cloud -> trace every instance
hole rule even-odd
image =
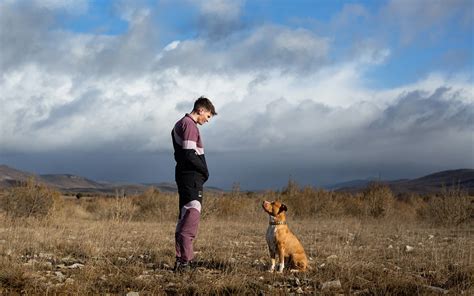
[[[393,26],[399,31],[402,44],[408,44],[415,40],[415,38],[426,38],[429,40],[437,40],[448,33],[444,25],[450,21],[463,25],[460,27],[466,29],[472,32],[473,9],[473,5],[472,1],[468,0],[440,1],[427,1],[391,0],[381,9],[378,21],[389,26]]]
[[[228,185],[240,178],[250,186],[258,187],[254,177],[248,175],[248,168],[252,168],[258,176],[269,175],[264,181],[273,185],[271,175],[281,182],[292,172],[309,182],[313,175],[320,182],[330,182],[332,172],[369,173],[381,165],[401,171],[403,166],[433,168],[434,158],[438,167],[473,165],[471,132],[474,97],[470,74],[457,73],[451,76],[441,73],[432,73],[409,84],[387,89],[373,89],[368,82],[367,73],[390,58],[393,50],[377,39],[370,37],[348,42],[345,57],[335,59],[337,49],[332,38],[309,29],[270,24],[259,25],[249,30],[239,30],[231,24],[239,22],[243,2],[219,2],[208,7],[208,2],[198,2],[202,15],[222,14],[232,20],[227,31],[217,32],[213,24],[204,26],[209,34],[171,42],[161,48],[159,30],[155,30],[154,11],[141,7],[122,7],[122,17],[129,22],[129,28],[123,35],[111,36],[66,31],[56,22],[55,15],[50,9],[2,2],[0,6],[0,27],[10,26],[11,30],[0,29],[0,66],[3,72],[0,81],[0,146],[4,155],[15,152],[29,154],[72,152],[100,155],[106,150],[119,155],[123,153],[133,158],[142,155],[171,155],[170,131],[177,120],[192,108],[193,99],[205,94],[213,100],[219,114],[201,130],[212,169],[223,174],[215,178]],[[367,10],[357,4],[345,8],[337,22],[342,26],[350,24],[353,18],[369,19]]]
[[[317,69],[327,62],[330,44],[328,39],[320,37],[305,29],[291,29],[270,25],[266,25],[258,28],[249,34],[243,36],[237,40],[217,42],[208,42],[203,39],[186,40],[178,43],[173,43],[173,50],[169,47],[160,57],[157,67],[167,68],[172,67],[178,67],[180,71],[185,73],[192,72],[219,72],[232,73],[236,71],[270,70],[275,69],[282,71],[302,72]]]
[[[197,24],[200,30],[200,34],[205,37],[216,40],[225,37],[238,30],[244,28],[244,24],[241,20],[241,10],[245,2],[244,0],[191,0],[191,2],[198,6],[200,12],[198,17]]]

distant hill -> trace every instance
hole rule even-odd
[[[389,181],[385,180],[380,181],[389,186],[393,192],[397,194],[410,193],[426,194],[439,193],[445,188],[449,189],[455,187],[464,190],[470,194],[474,194],[474,169],[458,169],[456,170],[448,170],[435,173],[414,179],[406,179]],[[337,183],[333,189],[337,191],[355,192],[363,190],[372,180],[355,180],[350,182],[341,183],[336,187]]]
[[[60,188],[89,188],[100,189],[108,187],[106,184],[102,184],[86,178],[79,176],[67,174],[46,174],[44,175],[40,175],[40,179],[51,185]]]
[[[22,181],[26,180],[31,177],[34,177],[34,174],[18,170],[5,165],[0,165],[0,188],[6,188],[12,186],[14,186],[18,181]]]
[[[163,192],[177,192],[176,184],[167,182],[157,183],[128,184],[109,182],[101,182],[88,179],[80,176],[68,174],[54,174],[36,175],[30,172],[23,171],[4,165],[0,165],[0,189],[14,186],[20,181],[24,181],[31,177],[35,177],[37,181],[58,189],[63,192],[76,193],[80,192],[85,193],[122,194],[139,194],[145,191],[152,186]],[[393,181],[381,180],[391,188],[394,193],[399,194],[409,193],[428,194],[437,193],[446,188],[458,187],[466,191],[470,194],[474,194],[474,169],[459,169],[438,172],[414,179],[391,180]],[[350,192],[357,192],[363,190],[374,179],[367,179],[365,180],[356,180],[335,184],[325,188],[330,190]],[[206,190],[212,192],[222,192],[225,190],[215,187],[205,187]]]
[[[36,175],[32,173],[18,170],[5,165],[0,165],[0,188],[8,188],[16,185],[21,182],[33,177],[39,182],[58,189],[59,190],[66,193],[85,193],[122,194],[130,195],[144,193],[149,187],[154,187],[163,192],[177,192],[177,188],[175,183],[157,183],[129,184],[109,182],[100,182],[88,179],[84,177],[70,174],[52,174]],[[222,189],[214,187],[205,187],[206,191],[217,192],[222,192]]]
[[[347,189],[351,188],[356,189],[360,188],[364,188],[371,182],[375,181],[377,179],[360,179],[356,180],[353,180],[334,184],[326,186],[324,186],[325,189],[332,190],[336,190],[343,189],[347,188]]]
[[[435,173],[415,179],[389,182],[389,185],[394,192],[399,193],[415,192],[427,194],[439,192],[445,188],[455,188],[457,187],[470,193],[470,194],[474,194],[474,169],[460,169],[456,170],[449,170]]]

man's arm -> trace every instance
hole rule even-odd
[[[184,154],[185,161],[193,166],[195,170],[202,174],[204,178],[204,182],[209,178],[209,174],[205,160],[204,155],[198,157],[197,151],[198,131],[197,127],[193,125],[183,124],[182,129],[183,132],[182,147]]]
[[[184,156],[187,162],[192,164],[195,169],[202,174],[204,178],[204,182],[208,180],[209,174],[206,163],[200,158],[199,158],[194,149],[183,149],[184,151]]]

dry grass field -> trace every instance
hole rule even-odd
[[[225,194],[205,196],[203,214],[197,239],[195,243],[196,267],[192,272],[175,275],[172,271],[174,260],[174,231],[177,214],[177,195],[160,193],[151,189],[142,195],[129,197],[65,199],[52,190],[33,184],[3,192],[1,197],[0,232],[0,294],[83,295],[87,294],[138,295],[222,295],[293,295],[306,294],[329,295],[474,295],[474,248],[472,212],[472,197],[455,190],[436,197],[406,197],[403,201],[393,197],[389,189],[381,185],[376,185],[357,195],[351,195],[307,188],[301,189],[291,182],[285,191],[254,194],[234,192]],[[259,204],[264,200],[281,199],[288,205],[288,225],[302,242],[309,257],[312,270],[305,273],[268,273],[269,257],[265,240],[268,218]]]

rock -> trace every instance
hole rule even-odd
[[[59,281],[63,282],[66,278],[64,274],[60,271],[56,271],[55,274]]]
[[[139,280],[143,281],[151,278],[151,276],[149,275],[140,275],[138,276],[134,279]]]
[[[65,257],[61,259],[61,262],[68,265],[73,264],[77,262],[79,262],[79,260],[76,260],[76,259],[69,256],[67,257]]]
[[[336,280],[334,281],[329,281],[322,284],[322,290],[339,289],[342,287],[340,280]]]
[[[369,289],[366,289],[362,290],[353,292],[353,295],[365,295],[370,294],[369,291],[370,293]]]
[[[261,276],[260,275],[259,280],[264,280],[264,278],[265,277]]]
[[[25,263],[23,264],[26,266],[31,266],[36,264],[39,262],[35,259],[30,259]]]
[[[75,263],[71,265],[66,268],[72,269],[76,269],[85,267],[84,266],[84,265],[79,263]]]
[[[54,256],[54,254],[48,253],[42,253],[40,252],[38,256],[40,257],[38,258],[41,258],[51,260]]]
[[[430,240],[434,238],[434,235],[429,235],[428,238]]]
[[[408,252],[413,252],[414,251],[414,247],[407,245],[405,247],[405,252],[410,253]]]
[[[296,291],[297,294],[303,294],[304,292],[302,288],[300,286]]]
[[[41,262],[40,264],[41,268],[46,269],[51,269],[53,268],[53,264],[50,262]]]
[[[449,292],[449,291],[438,287],[426,285],[424,285],[425,288],[433,292],[435,292],[441,294],[448,294]]]
[[[319,269],[320,268],[326,267],[324,266],[327,264],[323,263],[319,265]]]
[[[393,249],[393,245],[389,245],[388,248],[389,249]]]
[[[130,292],[129,292],[125,295],[128,296],[139,296],[139,293],[137,292],[132,291]]]

